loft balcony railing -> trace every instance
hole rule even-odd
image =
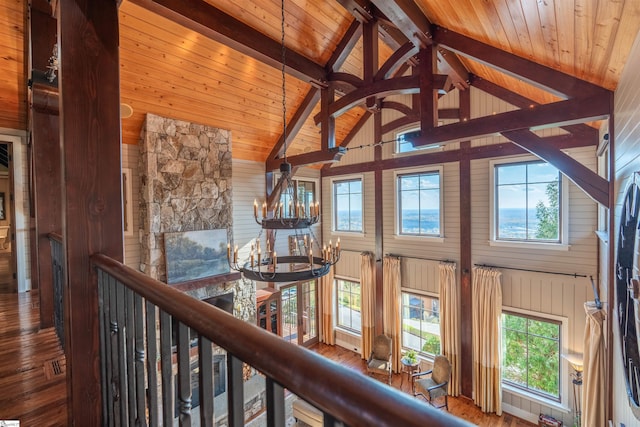
[[[62,347],[65,348],[64,323],[64,272],[64,253],[61,235],[54,233],[49,233],[48,237],[50,242],[51,250],[53,289],[54,319],[54,327]]]
[[[266,399],[266,426],[280,427],[286,425],[285,401],[289,391],[322,411],[325,426],[469,426],[465,421],[433,408],[426,403],[305,349],[288,343],[279,337],[233,316],[218,308],[191,297],[103,255],[96,255],[91,259],[98,272],[103,409],[103,424],[110,426],[188,426],[192,425],[213,426],[226,416],[224,424],[232,427],[245,426],[244,380],[248,371],[264,376]],[[213,373],[214,348],[226,351],[226,369],[217,371],[226,375],[226,405],[214,404],[214,382],[222,380]],[[199,406],[193,409],[195,398]]]

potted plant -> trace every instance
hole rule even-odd
[[[405,362],[410,365],[413,365],[417,363],[417,353],[413,350],[409,350],[405,353],[404,358]]]

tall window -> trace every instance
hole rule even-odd
[[[556,168],[547,163],[540,161],[502,164],[495,164],[494,192],[495,206],[494,215],[496,240],[508,240],[561,243],[561,200],[562,196],[561,187],[561,174]]]
[[[440,354],[441,345],[440,336],[439,300],[433,297],[404,292],[402,292],[402,344],[403,348],[412,349],[420,353],[432,356]]]
[[[314,181],[298,179],[293,180],[294,191],[296,191],[297,202],[305,206],[305,212],[309,212],[310,205],[315,202],[316,198],[315,195],[316,191],[315,189],[316,185]],[[290,194],[286,192],[282,192],[280,201],[285,209],[288,209],[291,199]]]
[[[413,145],[411,142],[412,137],[413,137],[420,132],[420,128],[415,128],[407,130],[396,133],[396,141],[395,152],[398,154],[409,153],[417,151],[424,151],[429,150],[440,149],[442,145],[427,145],[415,147]],[[439,121],[438,124],[439,125],[443,124],[443,122]]]
[[[334,202],[334,225],[335,231],[363,232],[363,218],[362,181],[359,177],[358,179],[341,180],[333,182]]]
[[[561,322],[538,318],[517,313],[503,312],[502,316],[503,362],[502,379],[504,383],[560,402],[560,334]]]
[[[441,198],[440,173],[436,172],[423,172],[397,175],[398,203],[398,233],[404,235],[431,236],[441,236],[441,221],[440,202]]]
[[[352,332],[361,333],[361,287],[360,283],[339,279],[335,279],[337,296],[337,325]]]

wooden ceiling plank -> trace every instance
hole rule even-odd
[[[122,53],[122,68],[129,64],[137,64],[142,67],[146,66],[156,70],[152,75],[156,75],[158,66],[162,68],[167,74],[182,78],[189,75],[192,80],[201,80],[208,81],[212,84],[228,83],[233,88],[240,88],[247,92],[246,96],[250,96],[254,93],[260,93],[266,97],[271,97],[281,88],[281,84],[273,81],[280,81],[280,74],[273,70],[264,70],[247,73],[248,63],[243,70],[239,59],[232,56],[225,58],[227,63],[219,63],[215,61],[200,60],[193,58],[193,54],[182,56],[176,54],[159,57],[157,47],[161,42],[157,41],[153,44],[145,45],[146,40],[136,41],[132,38],[124,36],[120,38],[120,46]],[[306,83],[290,79],[289,84],[298,87],[307,87]],[[171,51],[171,47],[167,44],[167,48]],[[157,64],[154,68],[150,64]]]
[[[553,127],[576,123],[603,119],[611,113],[609,99],[599,95],[586,99],[570,100],[536,106],[532,108],[505,112],[490,116],[477,118],[462,122],[441,126],[431,129],[426,133],[422,133],[413,144],[415,147],[439,143],[445,143],[468,139],[473,139],[483,136],[515,130],[543,127]]]
[[[609,185],[608,181],[543,139],[528,130],[516,130],[518,131],[504,132],[500,133],[515,144],[523,148],[539,157],[555,167],[559,170],[579,187],[590,197],[597,202],[604,206],[609,206]]]
[[[509,53],[438,26],[434,31],[434,41],[446,46],[455,52],[464,56],[468,56],[484,64],[497,69],[508,75],[525,80],[531,84],[562,97],[584,97],[609,92],[593,84]]]
[[[598,2],[596,7],[595,16],[595,23],[593,35],[593,44],[590,50],[589,67],[590,73],[599,76],[605,76],[613,50],[616,37],[620,27],[620,23],[624,6],[624,2],[612,2]]]
[[[561,67],[561,62],[557,27],[557,23],[555,5],[556,1],[551,2],[534,2],[536,3],[527,2],[523,3],[523,8],[529,7],[537,9],[537,14],[539,21],[539,25],[537,33],[540,33],[541,41],[542,45],[538,48],[544,48],[548,53],[553,62],[553,68],[557,69]],[[527,12],[525,8],[525,15]]]
[[[281,64],[281,43],[266,37],[261,33],[211,5],[198,0],[131,0],[132,2],[214,40],[218,41],[238,51],[275,68],[279,68]],[[304,57],[292,51],[287,51],[286,71],[295,77],[306,82],[318,84],[327,78],[323,67]]]

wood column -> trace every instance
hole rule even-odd
[[[57,42],[57,23],[51,12],[51,5],[45,0],[32,0],[29,15],[30,73],[32,81],[30,96],[30,104],[31,110],[29,124],[31,134],[29,164],[32,178],[30,219],[31,225],[30,242],[32,257],[31,268],[32,288],[39,288],[40,312],[40,328],[52,327],[54,323],[54,295],[50,244],[47,236],[49,232],[61,233],[61,193],[58,102],[57,81],[52,84],[45,80],[38,82],[44,77],[54,46]]]
[[[63,188],[62,195],[64,249],[66,254],[65,329],[69,403],[68,407],[71,424],[78,426],[96,426],[102,424],[100,374],[97,292],[97,275],[90,263],[90,256],[99,252],[122,262],[123,256],[123,240],[121,174],[121,140],[119,106],[118,2],[111,0],[59,0],[58,5],[58,37],[61,52],[59,82],[61,106],[60,111],[60,132]]]
[[[383,182],[383,171],[377,168],[374,172],[374,177],[375,217],[375,301],[374,315],[375,317],[375,335],[383,334],[384,330],[383,319],[384,315],[383,304],[384,295],[383,276],[383,264],[382,260],[384,255],[383,228],[384,215],[383,214],[383,204],[384,202],[382,194]],[[377,142],[382,140],[382,113],[378,112],[374,114],[374,140]],[[374,148],[374,158],[377,163],[382,160],[382,147],[379,145]]]
[[[36,279],[39,285],[40,311],[40,324],[43,329],[54,325],[54,295],[51,247],[48,234],[52,232],[60,233],[62,229],[62,223],[61,188],[62,184],[61,175],[60,139],[58,108],[58,89],[44,84],[33,83],[31,93],[31,126],[32,138],[31,143],[33,190],[33,197],[35,213],[35,250],[32,261],[36,270]]]
[[[460,349],[461,377],[461,395],[472,398],[472,390],[473,354],[472,339],[472,322],[471,251],[472,244],[471,233],[472,229],[471,218],[472,214],[471,191],[470,151],[471,147],[471,141],[463,141],[460,146],[459,174],[460,184],[460,302],[460,327],[461,345]],[[459,91],[460,122],[470,119],[470,89]]]

